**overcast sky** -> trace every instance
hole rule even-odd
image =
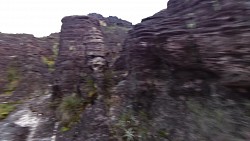
[[[135,24],[140,22],[142,18],[145,18],[152,15],[157,12],[167,7],[167,0],[0,0],[0,32],[5,33],[24,33],[33,34],[38,37],[46,36],[54,32],[59,32],[61,27],[61,20],[64,16],[75,15],[85,15],[89,13],[99,13],[106,17],[107,16],[116,16],[123,19],[127,20]]]

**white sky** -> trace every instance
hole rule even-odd
[[[85,15],[89,13],[99,13],[106,17],[109,16],[116,16],[123,19],[131,22],[134,24],[139,23],[142,19],[152,15],[157,12],[167,7],[167,0],[0,0],[0,32],[5,33],[24,33],[33,34],[38,37],[46,36],[54,32],[59,32],[61,27],[61,20],[64,16],[75,15]]]

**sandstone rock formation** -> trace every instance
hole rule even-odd
[[[18,101],[26,93],[31,93],[36,90],[48,89],[47,85],[53,83],[52,90],[52,101],[46,101],[51,97],[36,97],[26,103],[25,110],[33,108],[31,112],[36,111],[42,112],[40,124],[48,127],[39,126],[34,135],[40,138],[42,131],[51,136],[54,127],[57,141],[203,141],[245,141],[250,140],[250,94],[250,51],[249,47],[250,43],[248,39],[250,35],[250,4],[248,0],[169,0],[167,8],[145,19],[130,30],[132,24],[116,17],[105,18],[98,14],[90,14],[86,16],[70,16],[63,18],[61,32],[42,38],[36,38],[31,35],[0,34],[0,49],[1,67],[0,72],[1,78],[0,82],[1,102],[12,100],[16,96]],[[6,135],[10,132],[18,133],[19,128],[23,130],[19,136],[26,137],[26,127],[0,124],[0,128]],[[45,125],[45,116],[49,116],[50,123]],[[51,110],[55,112],[58,122],[53,119],[54,114]],[[11,135],[10,138],[19,138]],[[4,131],[7,126],[8,130]]]
[[[106,24],[108,26],[117,26],[129,28],[132,28],[132,23],[129,22],[125,20],[123,20],[115,16],[111,16],[107,17],[106,18],[99,14],[95,13],[91,13],[87,15],[90,17],[96,19],[100,21],[102,22],[100,23]]]
[[[220,0],[216,1],[208,0],[170,0],[168,3],[168,8],[144,20],[130,31],[124,49],[123,55],[116,64],[118,69],[130,72],[125,82],[119,82],[117,94],[124,93],[124,90],[130,89],[129,92],[121,96],[125,104],[120,107],[129,107],[124,113],[128,115],[132,118],[139,119],[139,124],[129,125],[125,126],[133,131],[135,140],[151,141],[168,140],[174,141],[225,140],[249,140],[249,115],[245,113],[249,110],[249,78],[250,74],[249,61],[249,39],[250,18],[246,15],[250,14],[250,6],[247,0],[236,1],[226,0]],[[123,68],[123,66],[125,62],[128,65]],[[118,116],[117,123],[121,120]],[[146,121],[140,120],[146,118]]]
[[[109,67],[112,67],[113,65],[113,64],[120,55],[121,50],[122,52],[122,48],[125,38],[126,40],[127,33],[132,27],[132,23],[129,22],[118,18],[114,16],[110,16],[106,18],[99,14],[93,13],[87,15],[90,17],[98,20],[101,26],[101,30],[102,30],[104,38],[104,42],[108,51],[106,57]]]
[[[60,35],[59,55],[56,64],[54,91],[54,100],[60,103],[58,108],[60,120],[61,120],[60,129],[71,129],[66,132],[59,132],[58,134],[57,140],[63,141],[76,140],[95,140],[110,141],[112,138],[108,122],[108,99],[109,97],[107,93],[107,78],[109,73],[109,69],[112,65],[114,61],[118,56],[121,50],[121,46],[126,35],[127,28],[116,25],[101,25],[100,20],[87,16],[70,16],[62,19],[62,27]],[[82,99],[79,103],[80,112],[78,111],[73,113],[64,108],[70,98],[75,99]],[[77,116],[77,119],[73,118]]]
[[[58,33],[52,34],[50,36],[42,38],[36,38],[32,35],[24,34],[8,34],[0,33],[0,57],[1,61],[0,66],[0,129],[0,140],[16,141],[33,140],[49,140],[53,134],[54,122],[53,118],[54,115],[52,109],[49,109],[50,105],[50,95],[51,76],[53,69],[54,62],[56,58],[56,53],[58,41]]]
[[[30,93],[37,88],[34,87],[42,87],[43,84],[48,84],[49,80],[49,74],[48,65],[51,61],[46,59],[53,54],[52,48],[52,44],[56,44],[58,37],[54,37],[49,41],[45,39],[36,38],[32,35],[24,34],[8,34],[0,33],[0,51],[1,55],[0,74],[1,77],[0,86],[1,101],[5,101],[9,99],[15,100],[22,99],[23,96],[27,96],[27,93]]]
[[[113,34],[105,31],[109,24],[104,23],[105,19],[100,15],[90,13],[90,17],[74,16],[64,18],[62,28],[60,40],[60,51],[57,65],[55,97],[63,97],[60,101],[59,112],[61,106],[61,128],[65,132],[60,132],[58,137],[59,141],[82,140],[114,140],[163,141],[196,141],[205,140],[209,141],[232,140],[249,140],[250,125],[249,114],[249,77],[250,73],[249,62],[249,22],[250,6],[247,0],[234,1],[228,0],[213,1],[209,0],[170,0],[167,8],[144,20],[139,24],[135,25],[128,35],[124,43],[118,44],[106,38]],[[80,98],[83,104],[78,107],[83,107],[77,115],[78,119],[76,122],[63,122],[70,113],[62,108],[68,96]],[[123,48],[121,57],[119,53],[121,44]],[[114,51],[114,55],[108,55]],[[126,34],[121,34],[124,38]],[[117,38],[114,34],[112,38]]]

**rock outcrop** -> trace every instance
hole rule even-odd
[[[86,16],[69,16],[62,19],[61,33],[42,38],[36,38],[31,35],[0,34],[0,56],[1,60],[0,67],[0,102],[18,102],[23,99],[24,104],[20,104],[19,109],[0,124],[0,130],[4,131],[0,139],[10,140],[18,138],[38,139],[64,141],[189,141],[243,141],[250,140],[250,88],[250,40],[250,4],[248,0],[169,0],[167,8],[145,19],[130,30],[132,24],[116,17],[105,18],[98,14],[90,14]],[[28,122],[23,122],[23,117],[33,120],[34,125]],[[53,83],[51,97],[48,85]],[[54,114],[53,109],[58,121],[54,121]],[[15,135],[19,130],[23,131],[19,135]],[[8,105],[10,110],[14,109],[12,105]],[[7,113],[1,113],[0,118]],[[41,90],[47,90],[46,94]]]
[[[63,141],[76,140],[74,141],[87,140],[95,140],[110,141],[112,138],[108,122],[108,104],[107,83],[107,79],[109,72],[109,66],[111,66],[121,50],[121,44],[122,44],[127,32],[126,28],[118,26],[112,27],[105,25],[101,25],[99,20],[88,16],[70,16],[62,19],[62,27],[60,35],[59,54],[56,64],[54,91],[54,100],[60,103],[58,109],[61,123],[59,128],[62,130],[70,129],[69,131],[63,132],[59,132],[58,135],[57,140]],[[76,103],[77,99],[81,99],[78,106],[79,106],[80,110],[73,113],[64,108],[69,102],[67,99],[71,99],[76,100],[74,103]]]
[[[123,55],[116,63],[117,70],[130,71],[125,81],[119,82],[116,88],[116,93],[123,101],[119,108],[126,111],[122,113],[130,117],[129,121],[136,118],[138,123],[123,125],[128,132],[120,133],[120,137],[130,131],[133,133],[134,140],[153,141],[165,140],[178,141],[195,141],[206,140],[210,141],[229,140],[249,140],[249,115],[245,113],[249,110],[249,82],[250,70],[249,66],[250,58],[249,38],[250,20],[249,16],[250,12],[250,3],[246,0],[235,1],[227,0],[170,0],[168,3],[168,8],[159,12],[151,17],[144,19],[130,31],[124,48]],[[117,110],[118,115],[116,119],[118,123],[123,119]]]
[[[123,20],[115,16],[103,17],[102,15],[95,13],[91,13],[87,15],[90,17],[96,19],[100,21],[101,21],[102,24],[109,26],[117,26],[129,28],[132,28],[132,23],[129,22],[125,20]]]
[[[47,37],[41,38],[36,38],[32,35],[24,34],[8,34],[0,33],[0,57],[1,61],[0,66],[0,126],[1,133],[0,136],[0,140],[16,141],[33,140],[50,140],[53,135],[54,123],[53,110],[49,109],[50,105],[50,95],[51,76],[53,69],[54,62],[56,58],[56,50],[58,42],[58,32]]]
[[[124,28],[126,24],[122,25],[109,23],[100,15],[92,13],[88,16],[72,16],[64,18],[60,37],[59,56],[56,64],[54,94],[54,100],[60,102],[58,107],[60,123],[60,131],[57,138],[58,141],[84,140],[88,141],[93,140],[109,141],[114,140],[170,141],[192,141],[249,140],[250,127],[249,122],[249,95],[250,69],[248,65],[250,60],[249,55],[250,51],[249,47],[250,11],[250,3],[246,0],[235,1],[229,0],[170,0],[167,8],[148,18],[144,19],[130,30],[127,38]],[[120,55],[121,47],[124,47]],[[122,34],[113,34],[118,32]]]
[[[27,96],[27,93],[31,93],[33,91],[38,87],[42,88],[43,84],[47,85],[49,81],[49,75],[50,73],[48,69],[48,65],[51,61],[46,58],[53,55],[52,47],[55,42],[57,42],[57,37],[51,39],[50,44],[44,39],[36,38],[32,35],[24,34],[8,34],[0,33],[0,51],[1,55],[0,74],[1,78],[0,83],[0,90],[1,102],[5,101],[12,100],[16,101],[22,99]]]

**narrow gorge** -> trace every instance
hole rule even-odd
[[[113,16],[107,17],[94,13],[83,16],[67,16],[62,19],[61,33],[54,33],[47,37],[39,38],[26,34],[8,34],[0,33],[0,56],[1,60],[0,71],[0,141],[250,141],[250,135],[250,35],[250,0],[169,0],[166,8],[134,25],[129,22]]]

